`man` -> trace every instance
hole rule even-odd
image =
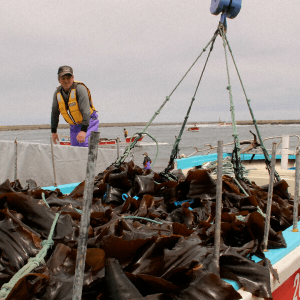
[[[145,153],[143,154],[144,158],[143,162],[144,170],[152,169],[151,168],[151,164],[152,162],[150,158],[149,158],[147,153]]]
[[[126,128],[124,128],[124,135],[125,139],[126,139],[128,135],[128,130],[127,132]]]
[[[59,121],[59,116],[61,113],[66,122],[70,124],[70,140],[72,146],[88,147],[88,139],[92,131],[98,131],[99,122],[97,112],[94,107],[89,89],[81,82],[74,81],[73,69],[69,66],[61,66],[58,70],[58,80],[60,85],[56,90],[53,97],[51,120],[51,124],[52,140],[56,145],[59,140],[57,133],[57,129]]]

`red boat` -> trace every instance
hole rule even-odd
[[[59,141],[60,145],[71,145],[70,141]]]
[[[112,139],[113,140],[107,139],[100,139],[99,141],[99,145],[115,145],[117,143],[116,140]],[[62,140],[64,141],[59,141],[60,145],[71,145],[71,142],[68,140]]]
[[[130,143],[134,141],[136,137],[130,137],[126,138],[126,143]],[[142,140],[144,137],[145,136],[141,136],[138,140],[138,142],[142,141]]]
[[[218,124],[218,126],[232,126],[232,123],[227,123],[226,122]]]
[[[99,140],[99,145],[115,145],[117,144],[117,140],[115,139],[108,139],[104,138]],[[59,140],[60,145],[71,145],[71,143],[69,137],[64,136],[60,142]],[[125,143],[130,143],[134,141],[135,139],[135,137],[127,137]],[[138,139],[138,142],[143,141],[141,140],[145,137],[143,135],[142,137]],[[124,144],[124,142],[119,142],[122,144]]]
[[[189,131],[199,131],[200,129],[200,128],[196,126],[191,126],[193,127],[189,127],[188,130]]]

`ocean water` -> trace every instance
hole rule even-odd
[[[143,154],[145,151],[153,161],[157,154],[157,158],[154,168],[156,172],[162,171],[168,164],[175,139],[179,134],[181,127],[180,125],[155,125],[148,127],[147,132],[157,140],[158,144],[158,150],[155,142],[147,134],[139,145],[134,148],[132,159],[137,164],[142,166]],[[227,146],[225,144],[233,142],[233,130],[232,126],[222,126],[207,124],[209,125],[199,125],[201,131],[197,132],[188,131],[186,126],[179,145],[180,153],[188,156],[195,152],[197,147],[199,150],[208,148],[207,144],[217,146],[217,141],[223,141],[224,145],[224,150],[231,149],[231,145]],[[6,140],[13,141],[16,139],[20,142],[45,143],[50,144],[50,130],[39,130],[9,131],[4,131],[0,132],[0,140]],[[300,125],[296,124],[290,125],[260,125],[259,130],[263,139],[270,137],[276,137],[284,135],[296,135],[290,138],[290,149],[294,151],[299,141],[300,129]],[[99,129],[101,138],[120,138],[121,142],[124,141],[123,131],[123,127],[100,127]],[[239,135],[240,141],[247,140],[252,140],[253,136],[250,132],[256,133],[255,129],[253,125],[238,125],[237,130]],[[138,132],[143,131],[144,126],[131,126],[127,128],[130,136]],[[271,150],[273,141],[279,143],[279,138],[265,141],[266,148]],[[58,134],[68,136],[70,130],[64,129],[58,131]],[[120,152],[122,154],[126,146],[121,145]]]

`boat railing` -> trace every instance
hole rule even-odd
[[[282,143],[283,137],[284,136],[276,136],[274,137],[269,137],[264,139],[263,142],[267,141],[268,140],[275,139],[279,139],[281,140],[277,143],[276,147],[276,151]],[[296,155],[297,150],[299,149],[300,141],[300,136],[298,135],[288,135],[289,139],[291,137],[296,137],[298,139],[297,144],[295,148],[295,150],[290,150],[293,151]]]
[[[60,135],[58,135],[59,139],[63,141],[70,141],[70,136]]]
[[[207,144],[203,146],[209,147],[210,148],[201,149],[200,151],[197,147],[193,147],[197,150],[196,151],[187,156],[186,157],[186,158],[190,157],[199,152],[202,152],[207,151],[207,152],[203,154],[206,155],[210,153],[216,149],[217,149],[217,146],[213,146],[211,144]],[[232,143],[223,144],[223,146],[233,145],[234,143],[235,142],[230,142]]]
[[[196,154],[197,153],[206,152],[202,154],[205,155],[206,155],[212,152],[217,149],[217,146],[213,146],[210,144],[205,144],[206,148],[202,149],[199,150],[198,147],[193,147],[197,150],[185,157],[188,158]],[[283,136],[273,136],[275,137],[270,137],[263,139],[263,143],[264,142],[269,140],[280,139],[276,146],[276,148],[277,150],[282,143]],[[300,136],[298,135],[287,135],[288,137],[297,138],[297,144],[294,150],[293,151],[292,149],[290,154],[296,154],[297,150],[298,151],[300,143]],[[244,140],[240,143],[243,144],[250,144],[254,141],[252,140]],[[234,142],[229,143],[223,144],[223,146],[227,146],[234,145]],[[254,149],[250,149],[252,150],[251,153],[253,153]],[[267,152],[270,152],[271,154],[271,150]],[[259,151],[256,152],[259,153]],[[243,153],[248,153],[246,152],[245,152]]]

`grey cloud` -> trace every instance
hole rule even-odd
[[[94,101],[103,122],[148,121],[153,114],[176,85],[213,35],[220,18],[209,13],[210,1],[191,0],[187,1],[171,0],[156,0],[148,1],[132,0],[50,1],[30,0],[23,2],[12,0],[3,4],[1,22],[6,25],[0,27],[0,54],[2,58],[0,77],[3,87],[0,100],[3,108],[0,114],[0,125],[34,124],[49,123],[52,97],[55,88],[58,84],[56,76],[59,65],[67,64],[73,66],[76,80],[82,80],[91,90]],[[273,0],[271,5],[257,0],[243,1],[241,13],[233,20],[228,20],[228,38],[257,119],[297,119],[299,114],[299,63],[298,14],[300,3],[296,2],[291,5],[282,5],[282,1]],[[191,114],[191,120],[213,121],[219,119],[220,115],[230,119],[229,103],[223,45],[220,38],[218,38],[198,92],[196,101]],[[163,110],[157,121],[182,121],[201,72],[208,50],[203,56]],[[231,62],[230,68],[233,93],[238,121],[250,118],[243,94]]]

